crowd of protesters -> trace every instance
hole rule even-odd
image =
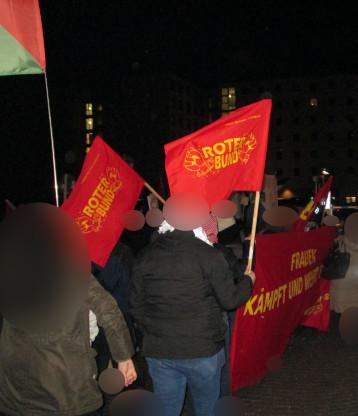
[[[104,268],[93,264],[87,299],[70,322],[59,330],[35,333],[20,329],[3,318],[0,336],[0,415],[106,415],[112,398],[102,392],[98,383],[99,375],[109,367],[117,368],[124,376],[124,390],[140,388],[151,391],[160,400],[163,416],[180,416],[183,407],[186,391],[189,390],[196,416],[211,416],[218,397],[230,394],[228,363],[228,347],[233,311],[249,299],[255,280],[254,272],[245,270],[245,265],[226,244],[222,244],[216,218],[212,216],[207,224],[192,231],[177,230],[165,221],[156,231],[145,229],[136,234],[124,233],[118,242]],[[240,234],[234,229],[232,240]]]
[[[162,411],[161,416],[180,416],[185,402],[185,395],[189,392],[196,416],[213,416],[215,404],[220,397],[230,395],[229,346],[236,309],[250,298],[255,282],[255,273],[246,268],[249,236],[253,213],[250,204],[241,218],[233,218],[229,221],[219,221],[212,214],[206,224],[191,231],[177,230],[165,220],[156,231],[147,227],[136,233],[124,232],[103,269],[93,263],[87,299],[71,322],[57,332],[27,333],[3,319],[0,336],[0,415],[74,415],[106,415],[113,397],[102,392],[98,384],[99,375],[109,367],[117,368],[124,376],[124,390],[141,389],[151,391],[160,400]],[[282,231],[265,225],[260,209],[258,232],[263,233]]]

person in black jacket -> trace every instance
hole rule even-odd
[[[234,276],[221,252],[195,237],[194,232],[175,230],[160,236],[139,254],[134,267],[131,281],[130,302],[130,310],[137,325],[143,333],[142,355],[146,357],[153,382],[154,392],[162,401],[164,408],[164,416],[179,416],[183,405],[186,387],[188,384],[194,404],[196,416],[212,416],[220,391],[220,374],[225,361],[224,344],[226,326],[223,317],[223,310],[231,310],[246,302],[250,297],[255,279],[254,273],[249,271],[247,275]]]

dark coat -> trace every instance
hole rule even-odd
[[[96,381],[97,373],[94,350],[90,347],[89,326],[89,309],[95,313],[99,325],[103,327],[115,361],[123,361],[133,356],[133,347],[125,321],[115,301],[101,286],[94,277],[91,277],[87,301],[81,308],[73,321],[59,331],[39,334],[33,333],[26,333],[15,328],[5,318],[0,335],[0,413],[17,416],[73,416],[93,412],[102,405],[102,394]]]
[[[237,276],[237,284],[222,253],[195,237],[193,232],[176,231],[162,235],[142,252],[137,259],[133,271],[131,282],[130,309],[133,316],[143,333],[142,355],[150,357],[177,359],[184,359],[211,356],[221,349],[224,344],[225,325],[223,319],[223,310],[231,310],[246,302],[250,297],[252,290],[252,280],[247,276]]]

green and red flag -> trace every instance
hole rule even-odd
[[[0,76],[11,75],[42,74],[45,70],[46,66],[45,52],[39,3],[38,0],[0,0]]]
[[[197,131],[172,142],[168,143],[164,146],[166,155],[165,166],[171,194],[182,192],[193,192],[203,197],[210,205],[219,200],[228,198],[234,190],[261,191],[267,150],[267,146],[272,102],[270,99],[264,99],[247,106],[240,108]]]

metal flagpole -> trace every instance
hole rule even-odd
[[[52,154],[53,172],[54,180],[55,195],[56,201],[56,206],[59,207],[59,202],[58,185],[57,174],[56,163],[55,150],[53,132],[52,124],[52,120],[50,106],[49,94],[47,76],[46,71],[44,71],[45,84],[46,88],[47,103],[49,119],[50,133],[51,142]]]

